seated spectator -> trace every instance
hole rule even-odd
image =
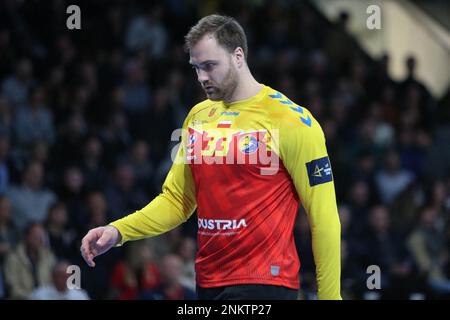
[[[7,256],[5,263],[5,273],[6,283],[10,293],[9,297],[13,299],[26,299],[31,292],[39,286],[50,283],[51,279],[51,272],[56,260],[52,252],[44,245],[45,237],[45,231],[42,225],[33,221],[25,229],[23,236],[23,241],[18,245],[16,249]]]
[[[83,142],[88,132],[88,124],[85,118],[81,114],[73,113],[71,114],[66,114],[64,120],[59,127],[57,139],[52,148],[52,165],[55,167],[59,167],[74,164],[80,164],[81,160]]]
[[[354,250],[350,253],[359,264],[362,277],[361,279],[364,286],[367,278],[366,270],[368,266],[375,265],[379,267],[381,271],[381,281],[383,290],[381,293],[383,299],[393,297],[407,299],[411,293],[418,289],[414,287],[418,282],[414,277],[414,266],[411,255],[404,244],[404,240],[398,234],[391,226],[391,221],[389,212],[387,208],[383,206],[376,206],[370,209],[368,220],[368,227],[359,246],[353,246]]]
[[[111,212],[109,219],[114,220],[124,217],[124,216],[142,208],[149,202],[149,198],[146,192],[140,187],[136,185],[136,177],[131,166],[125,163],[119,163],[114,170],[114,175],[112,183],[107,185],[105,193]]]
[[[160,285],[160,272],[158,266],[153,260],[154,259],[152,249],[145,240],[138,242],[134,242],[129,244],[126,251],[124,260],[117,263],[113,270],[111,283],[111,287],[114,292],[115,299],[123,300],[136,299],[142,291],[154,289]]]
[[[6,292],[4,272],[4,264],[6,256],[12,252],[19,240],[19,235],[15,227],[12,222],[11,215],[11,205],[9,199],[5,196],[0,196],[0,299],[5,297],[7,293]]]
[[[111,294],[109,290],[112,273],[112,269],[122,257],[123,253],[123,247],[113,250],[108,254],[102,255],[96,258],[96,265],[94,269],[90,267],[82,260],[81,253],[79,256],[79,261],[77,264],[81,266],[82,280],[82,287],[85,288],[91,298],[95,300],[100,299],[106,299],[111,298]],[[103,193],[99,191],[92,191],[86,196],[87,207],[82,220],[81,219],[83,228],[78,234],[77,245],[78,243],[78,249],[81,245],[81,238],[91,229],[97,227],[106,225],[108,222],[107,218],[108,206]]]
[[[68,223],[74,228],[79,230],[85,227],[81,225],[82,221],[81,219],[84,206],[85,189],[85,185],[84,176],[80,168],[76,166],[69,166],[64,168],[62,177],[58,187],[58,196],[61,201],[65,204],[67,210],[69,221]]]
[[[371,195],[370,189],[370,185],[364,180],[356,180],[350,187],[348,191],[348,204],[351,211],[352,218],[351,219],[351,226],[347,232],[352,235],[359,236],[363,233],[366,226],[367,220],[367,214],[369,210],[371,203],[370,195]]]
[[[308,300],[312,300],[316,299],[316,291],[315,270],[311,242],[311,235],[308,221],[306,213],[301,209],[298,215],[294,229],[294,240],[301,263],[300,276],[300,281],[302,285],[298,295],[303,299]]]
[[[128,50],[133,51],[146,50],[149,57],[156,59],[160,59],[164,54],[166,49],[168,37],[167,30],[161,20],[162,20],[163,10],[161,6],[152,7],[146,8],[144,15],[136,16],[131,20],[126,33],[126,46]]]
[[[355,238],[351,232],[352,220],[352,213],[349,207],[343,203],[338,206],[338,211],[341,224],[341,269],[342,288],[341,288],[343,299],[350,299],[354,298],[352,295],[352,289],[356,281],[356,276],[357,270],[355,267],[355,262],[352,255],[352,247],[355,241]]]
[[[6,255],[18,242],[19,238],[19,234],[12,221],[11,212],[11,203],[9,199],[5,196],[0,196],[0,268],[2,264]]]
[[[69,262],[61,261],[57,263],[53,268],[51,276],[52,282],[46,285],[42,285],[32,291],[28,298],[28,299],[33,300],[89,300],[89,297],[86,291],[82,289],[68,288],[67,282],[70,275],[67,271],[69,267]]]
[[[3,95],[7,98],[12,107],[16,108],[21,106],[25,104],[28,98],[28,92],[34,83],[33,76],[33,68],[32,61],[27,58],[23,58],[18,61],[15,66],[15,73],[11,75],[4,80],[2,84],[2,91]]]
[[[129,123],[133,124],[130,128],[132,135],[140,137],[144,136],[148,128],[148,122],[145,122],[148,118],[152,100],[151,102],[152,93],[146,79],[145,64],[136,59],[127,62],[125,69],[125,80],[121,88],[123,91],[123,99],[124,109],[129,119]]]
[[[196,288],[195,265],[196,249],[196,243],[194,239],[190,237],[184,237],[181,242],[176,253],[178,254],[183,261],[183,273],[180,279],[181,284],[195,292]]]
[[[428,284],[435,295],[441,298],[443,297],[450,298],[450,279],[447,277],[445,268],[448,263],[449,258],[446,249],[445,234],[445,230],[439,223],[438,211],[432,207],[426,207],[421,210],[419,219],[419,224],[412,232],[407,240],[407,244],[418,267],[420,272],[426,277]]]
[[[195,292],[181,284],[180,280],[183,273],[183,263],[181,258],[178,255],[170,254],[164,257],[160,266],[161,274],[161,283],[159,287],[152,290],[146,290],[140,295],[140,299],[149,300],[193,300],[197,298]]]
[[[51,191],[43,188],[44,176],[44,170],[41,163],[32,161],[26,167],[22,175],[22,184],[19,186],[13,186],[7,190],[7,194],[10,199],[12,204],[13,220],[17,227],[21,230],[31,221],[35,221],[41,223],[45,221],[49,207],[56,201],[56,195]]]
[[[136,179],[136,185],[150,190],[151,183],[150,182],[152,177],[153,171],[153,167],[151,161],[150,162],[149,146],[147,142],[143,140],[137,140],[132,146],[130,154],[126,160],[132,168]]]
[[[401,167],[399,155],[397,151],[392,149],[386,153],[385,158],[385,166],[382,170],[377,173],[375,178],[378,189],[379,194],[381,199],[384,204],[391,204],[401,192],[403,192],[414,179],[414,175],[409,171],[406,170]]]
[[[46,106],[46,93],[42,87],[35,87],[31,93],[29,104],[22,107],[17,112],[14,125],[15,129],[16,143],[24,149],[30,147],[37,140],[41,140],[51,144],[55,141],[55,132],[52,113],[48,109]]]
[[[11,170],[12,165],[10,162],[10,141],[9,136],[0,132],[0,195],[4,194],[8,188],[11,180],[11,174],[12,174]]]
[[[48,234],[49,244],[50,248],[55,255],[57,259],[66,259],[73,263],[79,254],[79,249],[75,246],[76,232],[68,226],[68,215],[66,207],[63,202],[58,202],[50,207],[45,226]]]
[[[103,150],[103,146],[101,140],[95,136],[90,136],[85,142],[83,148],[82,161],[82,165],[81,167],[87,188],[96,189],[104,187],[106,180],[106,173],[103,166],[102,162]]]
[[[89,230],[96,227],[104,225],[107,223],[108,206],[107,202],[103,193],[99,191],[93,191],[88,193],[86,198],[86,213],[80,220],[82,225],[84,229],[80,231],[80,235],[85,233]]]
[[[132,140],[130,133],[128,129],[128,120],[124,112],[116,111],[108,116],[107,124],[103,127],[99,134],[103,145],[105,150],[105,161],[107,166],[112,167],[115,161],[117,156],[124,153],[131,144]]]
[[[9,136],[12,134],[13,116],[11,108],[9,103],[7,99],[4,95],[0,94],[0,134]]]
[[[123,86],[123,97],[124,107],[127,112],[134,117],[141,115],[145,115],[149,110],[151,102],[151,94],[150,89],[146,82],[146,75],[144,65],[136,59],[137,60],[129,60],[126,65],[125,70],[125,82]]]

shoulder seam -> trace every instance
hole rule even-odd
[[[217,102],[211,101],[211,104],[209,104],[203,107],[198,110],[194,110],[196,106],[194,106],[191,110],[193,113],[189,116],[192,117],[193,117],[198,113],[208,108],[217,104],[219,104],[219,102]]]

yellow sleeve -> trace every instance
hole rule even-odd
[[[320,126],[307,109],[296,106],[298,113],[287,111],[296,117],[284,117],[280,126],[279,139],[280,156],[293,181],[302,204],[307,214],[312,236],[312,246],[315,263],[319,299],[342,299],[340,293],[340,274],[341,270],[340,247],[340,223],[337,208],[331,164],[328,157],[324,134]]]
[[[191,216],[196,207],[195,187],[189,165],[185,163],[184,151],[184,143],[182,142],[177,153],[176,158],[164,182],[161,193],[147,205],[142,209],[135,212],[123,218],[110,223],[119,230],[122,237],[119,246],[128,241],[156,236],[171,230],[183,223]],[[184,136],[181,140],[184,141]]]

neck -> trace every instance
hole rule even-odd
[[[236,88],[229,98],[224,99],[224,103],[229,103],[247,99],[252,97],[259,93],[262,87],[262,84],[258,83],[248,69],[247,67],[243,72],[237,84]]]

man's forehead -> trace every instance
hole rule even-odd
[[[203,37],[191,48],[189,52],[190,54],[190,58],[189,62],[192,64],[200,64],[205,62],[209,60],[218,60],[225,56],[226,52],[227,53],[225,49],[217,43],[217,41],[213,35],[208,34]]]

